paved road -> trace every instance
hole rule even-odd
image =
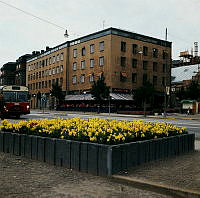
[[[186,126],[185,127],[189,130],[187,131],[191,132],[195,133],[196,139],[200,139],[200,120],[182,120],[174,119],[176,120],[171,119],[167,119],[149,118],[145,118],[141,116],[127,116],[125,115],[121,116],[116,115],[116,114],[109,117],[108,115],[104,115],[90,114],[90,115],[82,113],[79,114],[75,113],[69,113],[61,112],[63,113],[51,112],[45,113],[34,111],[30,113],[32,114],[22,116],[20,119],[11,119],[9,120],[13,122],[17,122],[20,120],[39,119],[46,118],[51,119],[60,117],[61,118],[67,118],[80,117],[86,119],[93,117],[99,117],[103,119],[109,119],[107,118],[118,120],[125,120],[129,121],[136,120],[142,120],[146,122],[165,122],[174,124],[180,127]]]

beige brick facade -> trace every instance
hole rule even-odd
[[[39,92],[48,94],[50,92],[52,83],[57,82],[62,85],[62,91],[70,93],[82,93],[90,90],[94,80],[97,80],[102,73],[105,75],[106,84],[111,87],[111,91],[120,91],[124,92],[133,90],[141,86],[145,80],[149,80],[155,87],[158,91],[163,91],[165,86],[170,84],[171,68],[171,43],[161,40],[113,28],[108,28],[108,29],[88,35],[72,41],[69,41],[35,56],[35,57],[28,61],[27,66],[27,84],[32,94],[36,94]]]

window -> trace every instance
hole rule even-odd
[[[80,82],[83,83],[85,82],[85,74],[82,74],[80,77]]]
[[[47,81],[45,81],[45,88],[47,88]]]
[[[77,82],[77,76],[72,76],[72,84],[76,84]]]
[[[42,79],[44,76],[44,71],[42,71]]]
[[[153,71],[156,72],[157,72],[158,63],[157,62],[153,62]]]
[[[60,56],[60,60],[63,61],[64,59],[64,53],[61,53]]]
[[[49,61],[50,66],[52,63],[52,58],[50,56]]]
[[[44,88],[44,81],[42,81],[42,88]]]
[[[132,82],[135,83],[137,82],[137,74],[136,73],[132,73]]]
[[[93,68],[94,66],[94,59],[90,59],[90,67]]]
[[[165,78],[166,77],[162,77],[162,85],[165,86],[166,85]]]
[[[42,60],[42,67],[46,66],[45,65],[45,60]]]
[[[63,82],[63,78],[61,76],[60,80],[60,84],[62,87]]]
[[[39,73],[39,78],[41,78],[41,70]]]
[[[74,62],[73,65],[73,71],[76,71],[77,67],[77,62]]]
[[[94,44],[91,44],[90,47],[90,52],[91,54],[94,53]]]
[[[51,88],[51,80],[49,80],[49,88]]]
[[[137,54],[138,49],[138,45],[137,44],[133,44],[132,47],[132,52],[133,54]]]
[[[39,89],[41,89],[41,82],[39,82]]]
[[[99,66],[104,66],[104,56],[100,57],[99,58]]]
[[[52,62],[55,63],[56,59],[54,55],[53,58]]]
[[[48,59],[46,59],[46,66],[48,66]]]
[[[143,74],[143,86],[147,81],[147,74]]]
[[[148,55],[148,47],[144,46],[143,47],[143,55],[146,56]]]
[[[166,59],[167,55],[168,54],[164,51],[166,50],[163,50],[162,55],[163,59]]]
[[[121,57],[121,66],[126,66],[126,57]]]
[[[81,69],[85,69],[85,60],[83,61],[81,61]]]
[[[123,42],[122,40],[121,45],[121,50],[122,52],[126,52],[126,42]]]
[[[137,59],[132,59],[132,66],[133,68],[137,68]]]
[[[52,84],[55,84],[55,79],[53,79],[52,82]]]
[[[64,68],[62,64],[60,67],[60,72],[62,73],[64,70]]]
[[[77,49],[73,49],[73,57],[76,58],[77,56]]]
[[[57,56],[56,60],[58,63],[60,59],[60,55],[58,53]]]
[[[153,49],[153,57],[156,58],[158,57],[158,49],[154,48]]]
[[[156,86],[157,84],[157,76],[153,76],[153,86]]]
[[[166,64],[163,64],[163,71],[165,74],[166,70]]]
[[[104,41],[103,41],[99,43],[99,51],[104,51]]]
[[[58,65],[56,68],[56,73],[59,74],[60,72],[60,67]]]
[[[52,71],[53,76],[55,74],[55,70],[57,69],[53,68]]]
[[[143,61],[143,69],[146,70],[147,70],[148,61],[147,63],[147,61]]]
[[[43,66],[42,65],[42,63],[43,62],[39,61],[39,67]]]
[[[127,76],[126,72],[120,72],[120,81],[125,82],[127,78]]]
[[[38,69],[38,61],[36,64],[36,69]]]
[[[38,81],[36,84],[36,89],[38,89]]]
[[[85,56],[86,54],[86,48],[84,47],[83,46],[82,50],[81,54],[82,52],[82,56]]]
[[[51,74],[51,67],[49,70],[49,74],[51,77],[52,72]]]
[[[89,82],[93,82],[94,80],[94,74],[90,74],[89,77]]]

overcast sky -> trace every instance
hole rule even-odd
[[[199,10],[200,6],[200,0],[118,0],[0,0],[0,67],[7,62],[16,60],[19,56],[33,51],[45,49],[46,46],[53,47],[67,40],[71,40],[103,29],[103,20],[105,28],[112,27],[120,28],[161,39],[165,39],[165,28],[168,27],[168,40],[173,42],[173,58],[178,58],[180,51],[189,50],[193,47],[195,41],[200,42],[200,14]],[[64,38],[64,29],[62,29],[34,18],[8,6],[2,4],[2,1],[47,20],[60,26],[68,29],[70,36],[68,39]]]

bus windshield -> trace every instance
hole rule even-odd
[[[4,91],[3,93],[4,97],[4,101],[7,102],[27,102],[28,100],[28,92],[24,91],[19,92],[11,91]]]

